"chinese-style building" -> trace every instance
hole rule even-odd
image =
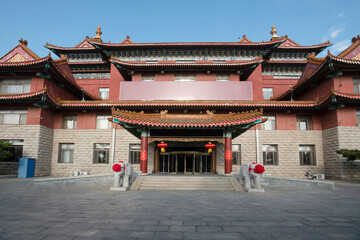
[[[36,158],[35,176],[67,176],[74,172],[86,172],[90,174],[109,174],[114,161],[130,161],[136,170],[144,173],[205,174],[230,174],[239,170],[241,164],[254,161],[265,165],[266,173],[275,176],[303,178],[306,172],[326,174],[327,178],[342,179],[360,178],[358,162],[348,162],[334,152],[341,148],[360,148],[360,37],[353,37],[351,46],[337,56],[328,53],[326,57],[320,58],[315,56],[330,46],[330,42],[309,46],[301,46],[287,36],[278,36],[277,31],[273,25],[269,41],[253,42],[245,36],[237,42],[184,42],[162,43],[134,43],[128,35],[121,43],[102,42],[100,26],[93,38],[87,37],[74,47],[61,47],[46,43],[45,47],[61,58],[57,61],[49,56],[41,58],[31,51],[26,40],[21,39],[19,44],[0,59],[0,138],[11,143],[12,158],[0,160],[0,174],[16,173],[18,156]],[[160,151],[158,144],[163,142],[166,147],[165,151]],[[208,151],[210,144],[214,149]]]

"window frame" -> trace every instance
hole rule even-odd
[[[73,143],[59,143],[58,159],[58,163],[71,164],[74,162],[74,156],[75,144]],[[70,153],[70,160],[69,162],[65,162],[64,159],[64,153],[65,151],[69,151]],[[67,149],[62,149],[63,144],[64,145],[71,145],[74,147]]]
[[[299,144],[299,161],[300,166],[315,166],[317,165],[316,154],[316,149],[314,144]],[[310,153],[310,162],[307,164],[305,163],[306,153]],[[310,147],[310,150],[306,151],[300,149],[302,147]]]
[[[31,79],[0,79],[0,94],[17,94],[30,93],[31,89]],[[17,86],[22,86],[22,90],[19,92],[9,92],[9,86],[13,86],[12,85],[14,86],[19,85]]]
[[[94,143],[93,146],[93,164],[109,164],[110,150],[110,143]],[[99,162],[99,154],[100,152],[104,152],[105,154],[105,162]],[[97,145],[108,145],[108,148],[102,147],[104,148],[97,148]]]
[[[11,158],[3,160],[0,160],[0,162],[18,162],[19,160],[19,158],[21,158],[23,154],[23,150],[24,140],[2,140],[5,142],[11,143],[12,145],[6,148],[5,147],[5,151],[10,151],[12,154]],[[18,153],[21,152],[21,154]]]
[[[98,89],[99,93],[99,97],[103,99],[110,99],[109,98],[109,90],[108,86],[107,88],[105,87],[101,87]],[[106,94],[106,97],[104,98],[102,96],[102,94]]]
[[[109,119],[107,118],[111,118],[111,115],[99,114],[100,115],[96,115],[96,129],[111,129],[111,122],[107,120]],[[100,128],[101,124],[99,123],[101,120],[105,120],[108,121],[108,127],[106,128]],[[101,118],[102,117],[104,118]]]
[[[77,129],[77,115],[75,114],[66,114],[62,116],[64,117],[63,118],[62,129]],[[72,121],[71,120],[73,121],[73,128],[69,128],[68,125],[68,121]]]
[[[360,93],[360,77],[354,77],[353,80],[353,85],[354,93]]]
[[[262,90],[263,96],[263,100],[270,100],[274,95],[274,91],[272,87],[263,87]],[[271,90],[271,94],[269,95],[272,95],[268,98],[266,97],[266,93],[269,92],[270,92],[270,91],[266,91],[264,90],[269,90],[270,88]]]
[[[314,130],[313,129],[313,124],[312,115],[296,115],[297,130],[302,131]],[[302,126],[301,125],[302,122],[305,122],[306,124],[306,129],[301,129]]]
[[[230,80],[230,74],[216,74],[216,81],[221,82],[229,82]],[[224,77],[225,76],[227,77]]]
[[[179,82],[191,82],[196,81],[196,74],[174,74],[174,81]]]
[[[241,144],[232,144],[232,165],[240,165],[238,166],[242,165],[241,150]],[[238,150],[234,150],[234,146],[238,146]]]
[[[357,120],[357,126],[360,126],[360,109],[358,109],[356,110]]]
[[[264,130],[276,130],[276,115],[265,115],[267,116],[263,116],[263,118],[267,118],[267,121],[262,123],[261,124],[261,129]],[[271,123],[270,128],[270,129],[265,128],[269,125],[265,124],[268,123],[269,122]],[[271,118],[273,117],[273,119],[269,119]]]
[[[132,164],[140,164],[141,147],[141,144],[137,144],[131,143],[129,145],[129,149],[128,162]],[[137,149],[131,149],[132,146],[136,146],[139,148]]]
[[[141,81],[146,82],[151,82],[155,81],[155,74],[142,74],[141,77]]]
[[[279,166],[279,154],[278,145],[276,144],[264,144],[262,145],[263,155],[263,165],[275,166]],[[272,164],[269,164],[267,160],[268,153],[272,153]],[[275,147],[275,150],[277,151],[264,151],[264,146],[268,146],[267,148],[271,147]]]
[[[0,110],[0,125],[26,125],[27,120],[27,116],[28,110],[26,109],[2,109],[4,110]],[[16,123],[4,123],[4,121],[6,114],[11,115],[18,115],[18,122]]]

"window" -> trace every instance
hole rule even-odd
[[[109,156],[110,144],[108,143],[95,143],[94,146],[94,158],[93,163],[95,164],[99,163],[103,163],[108,164],[109,162]]]
[[[356,110],[357,118],[357,125],[360,126],[360,110]]]
[[[360,93],[360,78],[354,78],[353,81],[354,93]]]
[[[273,88],[263,88],[263,99],[266,100],[271,98],[272,96],[273,98]]]
[[[96,124],[96,128],[99,129],[110,129],[111,127],[111,122],[107,119],[110,118],[112,117],[108,115],[97,115]]]
[[[155,75],[153,74],[142,74],[141,79],[143,81],[149,82],[150,81],[154,81],[155,79]]]
[[[263,145],[263,165],[278,165],[278,156],[277,145]]]
[[[296,117],[297,119],[297,130],[311,130],[313,129],[312,118],[311,116],[298,116]]]
[[[196,74],[175,74],[175,81],[196,81]]]
[[[237,144],[233,144],[232,147],[232,164],[235,165],[241,165],[241,145]]]
[[[77,127],[77,115],[64,115],[63,118],[63,124],[62,128],[65,129],[76,129]]]
[[[99,88],[99,97],[101,97],[103,99],[109,99],[109,88]]]
[[[230,74],[217,74],[216,77],[216,81],[230,81]]]
[[[18,162],[20,157],[22,157],[23,147],[23,140],[5,140],[3,141],[8,142],[12,144],[10,147],[5,148],[5,151],[9,151],[12,155],[9,158],[3,159],[0,158],[0,161],[9,162]]]
[[[261,124],[262,128],[262,130],[276,130],[276,117],[274,116],[263,116],[263,118],[267,118],[267,121],[266,122]]]
[[[74,144],[72,143],[60,143],[59,146],[59,157],[58,162],[61,163],[73,163],[74,151]]]
[[[140,162],[141,146],[140,144],[130,144],[129,147],[129,162],[132,164],[139,164]]]
[[[0,124],[26,124],[27,114],[27,110],[0,110]]]
[[[14,80],[0,80],[0,94],[13,94],[28,93],[30,92],[31,80],[21,79],[18,79]]]
[[[315,146],[313,145],[299,145],[299,153],[300,165],[311,165],[315,166],[316,164]]]

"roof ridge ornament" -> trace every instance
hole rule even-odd
[[[98,29],[95,31],[96,35],[94,38],[93,38],[89,40],[99,41],[97,42],[102,42],[102,41],[101,37],[102,33],[100,25],[96,28]]]
[[[22,37],[19,41],[21,45],[22,44],[26,46],[28,45],[28,44],[27,40],[23,40],[23,39]]]
[[[356,35],[358,36],[353,37],[351,41],[353,42],[351,43],[354,43],[359,40],[360,40],[360,35]]]
[[[276,30],[275,25],[272,25],[270,33],[272,36],[271,41],[277,40],[282,38],[277,35],[278,30]]]

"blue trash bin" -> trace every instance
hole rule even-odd
[[[34,176],[35,158],[19,158],[18,174],[18,178],[29,178],[34,177]]]

